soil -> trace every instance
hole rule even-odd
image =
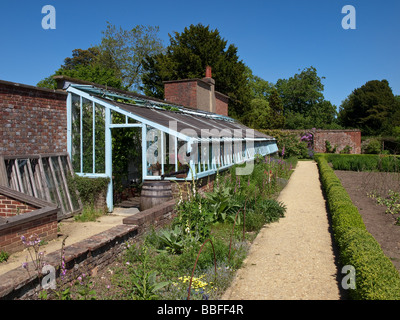
[[[335,171],[336,175],[341,181],[343,186],[347,191],[353,203],[358,209],[362,217],[367,229],[377,241],[380,245],[385,255],[389,257],[400,273],[400,226],[396,224],[398,215],[393,215],[389,213],[385,213],[387,207],[377,204],[375,200],[368,195],[373,192],[385,198],[388,194],[389,190],[400,192],[400,174],[396,173],[376,172]]]

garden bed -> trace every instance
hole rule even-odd
[[[275,200],[295,166],[297,162],[268,158],[258,159],[251,175],[243,176],[236,175],[235,168],[215,179],[213,191],[202,195],[193,187],[187,199],[179,201],[176,207],[176,217],[168,227],[152,230],[142,235],[140,243],[126,243],[127,248],[123,256],[105,269],[95,274],[80,269],[81,275],[73,284],[59,284],[56,291],[45,297],[49,299],[102,299],[121,300],[125,299],[154,300],[176,300],[187,299],[196,300],[219,299],[228,287],[236,272],[241,266],[251,244],[259,231],[264,225],[278,220],[285,215],[285,205]]]
[[[357,207],[367,229],[377,241],[380,245],[385,254],[389,257],[400,273],[400,225],[396,225],[399,214],[395,214],[385,213],[387,207],[377,204],[376,200],[369,195],[373,194],[380,195],[388,195],[389,190],[400,192],[400,173],[376,172],[361,172],[336,170],[335,173],[348,193],[354,205]]]

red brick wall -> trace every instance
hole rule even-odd
[[[220,115],[228,116],[228,98],[219,94],[220,93],[216,92],[216,113]]]
[[[63,92],[38,88],[4,81],[0,81],[0,154],[6,155],[25,154],[38,154],[59,152],[63,152],[67,151],[67,128],[66,101],[67,95]]]
[[[350,152],[352,154],[361,154],[361,132],[354,130],[316,130],[314,136],[314,153],[322,153],[326,152],[325,141],[329,141],[332,147],[335,147],[337,144],[337,148],[336,152],[338,153],[342,150],[348,145],[352,148]]]
[[[10,217],[19,214],[30,212],[34,210],[39,209],[38,208],[22,202],[16,199],[14,199],[5,195],[0,195],[0,216],[5,217]]]
[[[21,235],[28,239],[32,235],[37,235],[41,240],[46,241],[54,240],[57,236],[57,211],[54,214],[44,217],[19,224],[11,228],[0,230],[0,250],[4,251],[10,254],[21,251],[25,249],[25,247],[21,240]]]
[[[165,100],[185,106],[191,108],[197,109],[197,80],[187,80],[189,81],[165,82],[164,85],[164,96]]]

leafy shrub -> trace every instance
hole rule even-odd
[[[326,153],[335,153],[337,149],[337,145],[336,144],[333,148],[331,145],[331,144],[327,139],[325,142],[325,147]]]
[[[81,200],[84,206],[90,207],[94,207],[98,199],[101,195],[105,196],[107,191],[108,186],[110,179],[108,178],[95,178],[83,177],[76,175],[74,177],[68,176],[68,184],[71,192],[75,193],[75,190],[78,190]]]
[[[329,166],[326,158],[330,156],[320,154],[315,157],[317,161],[322,183],[327,199],[329,211],[332,217],[332,227],[334,234],[335,240],[338,245],[340,253],[340,261],[342,265],[350,265],[354,267],[356,271],[356,288],[349,291],[351,299],[368,300],[396,300],[400,299],[400,275],[389,258],[385,256],[379,244],[367,230],[357,209],[352,203],[345,189],[340,185],[340,181]]]
[[[279,130],[264,130],[260,129],[259,131],[276,138],[278,147],[281,153],[285,147],[284,158],[296,157],[300,159],[305,159],[309,158],[308,141],[302,141],[296,134],[285,131]]]
[[[373,138],[375,139],[371,139],[367,146],[365,148],[364,153],[369,154],[379,154],[381,151],[381,142],[377,139]]]
[[[340,154],[350,154],[350,153],[352,149],[353,148],[348,145],[346,145],[340,152]]]

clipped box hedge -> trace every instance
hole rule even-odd
[[[356,289],[349,289],[349,294],[351,299],[360,300],[400,300],[400,274],[390,260],[383,252],[379,244],[371,234],[367,230],[358,209],[353,204],[347,192],[342,185],[339,178],[335,174],[333,170],[328,164],[327,155],[319,154],[314,157],[318,164],[321,181],[326,197],[329,210],[331,216],[333,233],[340,252],[340,261],[343,266],[350,265],[354,267],[356,272]]]

